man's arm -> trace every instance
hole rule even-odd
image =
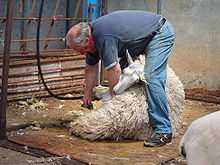
[[[121,71],[120,64],[118,63],[111,68],[107,70],[106,71],[107,77],[109,84],[110,92],[112,96],[113,93],[113,88],[118,82],[120,77]]]
[[[91,104],[92,96],[92,89],[97,85],[98,77],[98,63],[94,65],[86,65],[85,70],[85,85],[84,92],[83,103],[84,105],[88,105]]]

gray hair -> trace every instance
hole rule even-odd
[[[72,42],[76,45],[80,46],[85,43],[86,39],[88,36],[90,32],[90,28],[89,23],[85,22],[82,22],[77,24],[74,26],[79,26],[79,30],[74,38],[68,37],[68,34],[66,38],[67,40],[67,44],[71,42]]]

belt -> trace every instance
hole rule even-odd
[[[160,30],[165,23],[166,21],[167,20],[163,17],[161,17],[158,24],[158,29],[156,30]]]

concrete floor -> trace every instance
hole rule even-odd
[[[57,157],[43,158],[39,158],[18,152],[0,147],[0,165],[63,165],[65,164],[61,162],[62,157]],[[166,162],[161,162],[160,164],[156,164],[159,165],[186,165],[186,163],[184,159],[180,157],[178,157],[174,159]],[[151,163],[148,165],[156,165]]]
[[[72,137],[68,137],[63,129],[60,130],[56,128],[44,129],[36,130],[32,128],[26,131],[22,130],[17,131],[15,136],[11,134],[11,138],[14,138],[22,143],[26,143],[35,146],[44,146],[46,150],[60,154],[61,157],[65,150],[65,152],[72,154],[84,160],[90,160],[96,164],[106,164],[106,157],[111,157],[111,153],[117,154],[117,150],[120,150],[120,154],[125,154],[132,153],[138,157],[144,156],[143,163],[136,163],[139,165],[143,164],[150,165],[185,165],[187,164],[178,157],[178,143],[185,131],[192,121],[201,116],[220,110],[220,105],[195,101],[185,101],[185,110],[183,116],[183,126],[181,134],[173,140],[172,144],[161,148],[151,150],[147,150],[142,147],[143,146],[142,142],[136,142],[122,143],[109,142],[105,143],[99,142],[90,142]],[[14,103],[10,105],[7,115],[7,123],[8,127],[14,126],[27,123],[32,123],[40,120],[46,122],[56,121],[56,118],[71,109],[80,109],[80,101],[69,101],[63,102],[52,99],[43,100],[46,106],[42,108],[45,110],[38,109],[34,110],[24,106],[20,103]],[[10,150],[0,148],[0,165],[27,165],[31,164],[42,165],[60,165],[61,163],[60,158],[47,158],[47,159],[35,157]],[[107,164],[128,164],[127,160],[115,160],[111,162],[111,158]],[[43,141],[39,142],[40,137],[44,137]],[[172,157],[172,161],[164,162]],[[54,136],[58,139],[62,140],[54,140]],[[68,145],[71,144],[74,150]],[[138,152],[139,153],[134,153],[134,149]],[[136,161],[133,158],[129,160]],[[101,159],[104,155],[105,159]],[[149,162],[146,158],[149,157]],[[22,135],[24,131],[26,134]],[[61,137],[60,134],[65,135]],[[132,147],[131,151],[128,150]],[[71,139],[70,141],[65,139]]]
[[[0,165],[61,165],[60,159],[58,158],[39,158],[18,152],[11,150],[0,147]]]

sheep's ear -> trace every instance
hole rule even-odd
[[[127,60],[129,65],[133,64],[134,62],[127,48],[126,50],[126,54]]]

